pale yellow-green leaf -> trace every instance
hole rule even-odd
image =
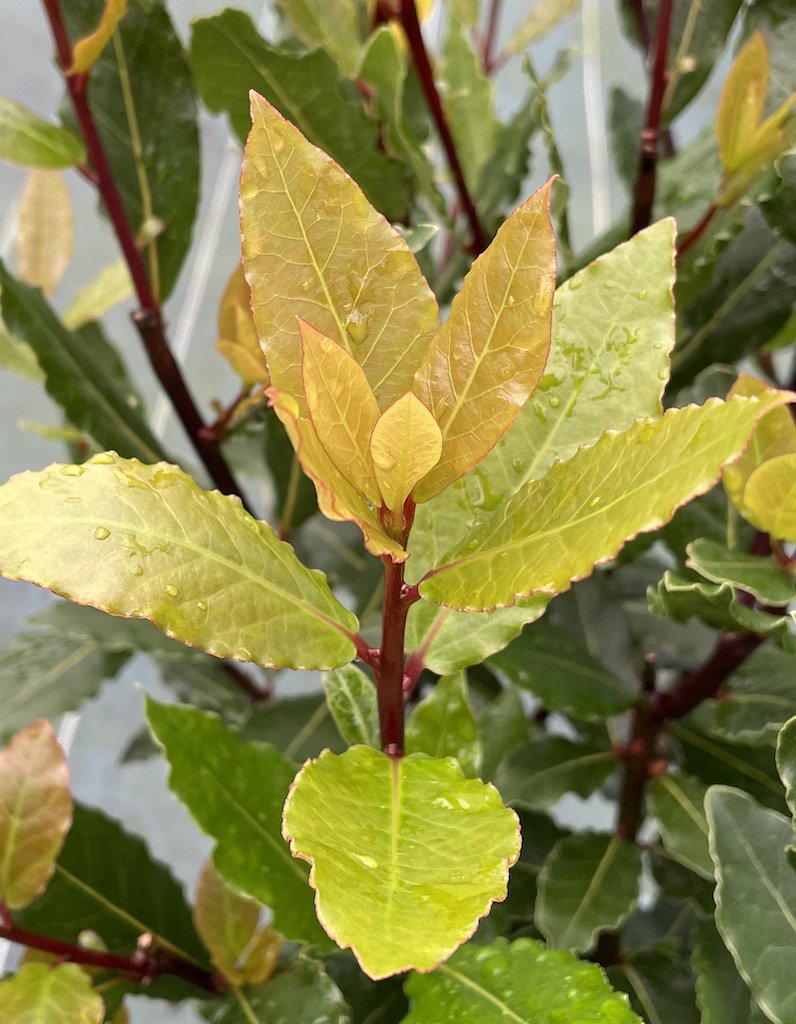
[[[72,821],[72,803],[66,759],[56,740],[52,725],[46,720],[40,719],[16,734],[5,749],[0,752],[0,905],[4,904],[12,910],[24,907],[45,889],[53,873],[57,856]]]
[[[519,26],[506,43],[506,51],[511,54],[520,53],[530,45],[549,32],[560,22],[575,11],[580,5],[580,0],[535,0]]]
[[[219,656],[283,667],[333,668],[352,660],[355,648],[349,634],[357,628],[357,619],[336,600],[323,576],[302,566],[289,544],[278,540],[270,526],[251,517],[236,498],[202,490],[189,475],[163,462],[152,466],[104,452],[81,466],[53,465],[42,471],[18,474],[0,488],[0,573],[12,579],[25,579],[75,600],[121,616],[148,618],[170,636]]]
[[[406,728],[406,753],[424,753],[434,757],[455,757],[468,777],[478,774],[481,762],[481,749],[475,716],[469,700],[466,674],[462,671],[455,674],[445,676],[438,681],[429,695],[422,700],[413,711]]]
[[[273,972],[282,947],[282,938],[268,926],[260,926],[261,908],[257,902],[236,892],[227,885],[217,872],[210,859],[203,866],[197,883],[193,913],[194,924],[215,965],[232,985],[258,984],[267,980]]]
[[[429,346],[416,375],[413,390],[430,410],[443,434],[442,458],[417,487],[417,501],[427,501],[481,461],[513,422],[542,375],[550,344],[551,316],[555,276],[555,244],[548,212],[551,182],[546,183],[503,224],[489,247],[474,263],[452,305],[449,317]]]
[[[426,972],[438,964],[468,937],[494,900],[505,899],[508,871],[519,855],[520,839],[516,815],[504,807],[494,787],[466,777],[453,759],[433,759],[417,754],[395,760],[368,746],[355,746],[339,756],[326,751],[315,761],[309,761],[298,775],[284,808],[284,834],[294,854],[311,863],[310,882],[316,890],[316,910],[325,930],[343,948],[351,948],[366,974],[377,979],[413,968]]]
[[[726,170],[732,171],[742,162],[763,115],[769,75],[769,62],[767,45],[761,33],[755,32],[737,54],[723,87],[717,112],[715,129],[719,152]]]
[[[0,369],[7,369],[25,379],[36,381],[43,381],[44,375],[34,353],[29,345],[14,336],[0,319]]]
[[[23,967],[18,974],[0,984],[0,1024],[100,1024],[105,1018],[105,1005],[100,995],[93,990],[89,977],[79,966],[72,964],[63,964],[53,967],[43,963],[33,963]]]
[[[345,74],[353,79],[357,70],[367,16],[366,5],[359,0],[279,0],[279,5],[295,34],[311,48],[320,48],[333,56]]]
[[[377,481],[385,506],[396,513],[401,511],[406,500],[419,480],[438,462],[442,449],[442,436],[438,425],[425,405],[413,393],[408,392],[381,415],[372,432],[370,450]]]
[[[20,278],[27,283],[41,288],[45,295],[50,296],[61,280],[71,260],[74,242],[72,203],[68,189],[59,172],[39,169],[31,172],[24,187],[17,213],[17,229],[16,252]]]
[[[238,265],[230,277],[220,302],[217,320],[218,334],[217,349],[227,360],[247,385],[267,384],[269,379],[264,355],[260,346],[251,310],[250,293],[242,265]]]
[[[768,533],[775,539],[791,541],[796,540],[796,451],[769,459],[753,472],[744,490],[745,515],[757,528]]]
[[[259,337],[265,349],[272,384],[278,391],[295,399],[302,417],[307,414],[301,378],[301,345],[296,317],[301,317],[348,350],[363,368],[382,410],[411,388],[413,375],[437,326],[437,304],[404,239],[368,202],[359,187],[329,156],[313,146],[261,96],[251,93],[253,127],[246,147],[240,193],[244,267],[252,292],[252,306]]]
[[[76,294],[62,318],[65,325],[74,330],[91,321],[100,319],[105,313],[133,295],[133,285],[127,265],[124,260],[120,260],[105,268]]]
[[[375,506],[381,503],[370,454],[370,439],[379,417],[378,403],[362,368],[344,348],[304,321],[299,321],[302,343],[302,367],[304,391],[313,427],[320,443],[340,473]]]
[[[94,32],[76,42],[73,49],[73,61],[68,73],[73,75],[88,71],[99,57],[110,39],[113,32],[120,20],[125,16],[127,9],[127,0],[105,0],[103,12],[99,23]]]
[[[420,585],[421,596],[463,610],[479,611],[513,604],[517,598],[536,593],[554,594],[568,588],[571,582],[589,575],[595,565],[611,560],[630,537],[660,528],[680,506],[713,486],[723,466],[743,452],[757,419],[764,411],[788,400],[789,392],[777,392],[760,399],[735,396],[726,403],[714,398],[703,405],[671,410],[658,420],[639,421],[623,433],[607,432],[593,447],[579,451],[568,461],[555,464],[544,478],[527,485],[445,557]]]

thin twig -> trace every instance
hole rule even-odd
[[[718,212],[718,208],[715,203],[711,203],[700,219],[677,246],[677,254],[678,258],[683,256],[702,236]]]
[[[192,443],[215,485],[224,493],[239,495],[246,505],[243,494],[217,445],[205,439],[201,434],[205,424],[166,340],[162,309],[153,291],[135,235],[129,221],[88,101],[89,73],[69,74],[68,70],[72,64],[72,49],[58,0],[42,0],[50,25],[58,57],[90,161],[89,178],[96,184],[128,266],[140,308],[132,318],[144,345],[153,368],[170,399]]]
[[[486,75],[491,74],[495,67],[494,49],[497,38],[501,12],[502,0],[490,0],[490,5],[486,30],[483,40],[481,51],[482,64]]]

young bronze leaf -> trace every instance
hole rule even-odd
[[[316,911],[326,931],[343,948],[351,948],[365,973],[376,980],[413,968],[428,971],[444,959],[471,934],[493,901],[505,899],[508,870],[519,854],[520,838],[516,815],[504,807],[495,788],[476,779],[468,780],[454,761],[415,754],[397,760],[367,746],[354,746],[340,756],[326,751],[315,761],[309,761],[296,778],[285,805],[283,834],[290,842],[293,854],[311,863],[310,881],[316,891]]]
[[[217,320],[218,333],[217,350],[224,356],[246,385],[267,384],[269,379],[264,354],[260,347],[251,311],[249,287],[245,277],[242,265],[237,265],[227,284],[220,303]]]
[[[54,871],[56,858],[72,822],[72,804],[66,760],[49,722],[41,719],[16,734],[5,749],[0,752],[0,903],[13,910],[24,907],[44,890]]]
[[[355,182],[327,155],[313,146],[260,95],[251,93],[252,128],[246,148],[240,193],[244,267],[252,292],[254,319],[266,353],[272,384],[282,393],[296,398],[301,416],[307,413],[301,377],[301,345],[296,317],[302,317],[346,349],[362,367],[382,410],[410,389],[413,375],[437,326],[437,304],[403,238],[369,203]]]
[[[408,392],[383,413],[375,426],[370,443],[370,449],[375,473],[384,503],[393,512],[400,513],[406,500],[419,480],[439,461],[442,449],[442,435],[438,425],[425,405],[413,393]]]
[[[724,465],[744,450],[759,415],[789,400],[789,392],[775,392],[760,399],[735,397],[725,403],[713,398],[704,405],[671,410],[657,421],[640,421],[622,433],[607,432],[593,447],[581,450],[566,462],[555,464],[544,478],[527,485],[447,556],[419,585],[423,598],[464,610],[484,610],[513,604],[516,598],[539,592],[551,594],[566,590],[572,581],[588,576],[594,565],[613,559],[627,539],[658,528],[669,520],[679,506],[711,488]]]
[[[78,965],[65,963],[54,967],[48,963],[28,963],[13,977],[0,983],[0,1020],[7,1024],[101,1024],[105,1017],[105,1005],[101,996],[93,989],[90,978]]]
[[[418,501],[429,500],[485,457],[512,423],[542,376],[550,343],[552,301],[555,283],[555,245],[548,210],[552,182],[546,183],[503,224],[488,249],[474,263],[452,305],[450,316],[428,347],[416,374],[413,390],[431,412],[443,432],[442,458],[417,487]]]
[[[288,667],[333,668],[352,660],[355,648],[349,634],[357,628],[357,619],[336,600],[322,575],[303,567],[288,544],[278,540],[270,526],[251,517],[236,498],[202,490],[188,474],[162,462],[151,467],[104,452],[81,466],[55,464],[43,471],[18,474],[0,488],[0,574],[13,579],[26,579],[78,602],[126,617],[149,618],[168,635],[219,656]]]
[[[305,395],[313,427],[320,443],[341,474],[375,506],[381,503],[369,450],[370,438],[379,416],[378,404],[362,368],[345,349],[305,322],[300,320],[299,327],[302,343],[302,372]]]

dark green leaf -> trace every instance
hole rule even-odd
[[[699,1018],[695,1003],[693,978],[688,964],[672,951],[665,947],[661,949],[650,949],[635,954],[619,967],[611,968],[608,973],[610,982],[617,988],[629,994],[632,1007],[651,1024],[698,1024]]]
[[[482,753],[481,777],[487,781],[492,780],[499,765],[505,755],[528,738],[528,726],[524,707],[517,689],[510,687],[500,693],[487,707],[478,719],[478,727]]]
[[[351,1024],[398,1024],[405,1017],[408,1007],[402,984],[403,979],[399,976],[375,982],[363,973],[350,950],[329,958],[326,962],[326,970],[341,991],[350,1009],[351,1017]]]
[[[706,879],[713,880],[713,865],[708,848],[708,829],[703,805],[708,786],[695,777],[681,773],[676,775],[668,774],[653,780],[649,790],[650,811],[655,817],[669,854]]]
[[[701,1013],[700,1024],[749,1024],[752,999],[749,990],[738,972],[732,957],[718,933],[712,921],[700,921],[694,930],[693,963],[696,974],[696,1001]]]
[[[672,47],[669,61],[672,96],[666,100],[667,118],[673,118],[689,103],[700,90],[713,70],[725,47],[736,16],[742,4],[740,0],[711,0],[711,3],[687,2],[675,4],[671,32]]]
[[[581,744],[556,736],[545,735],[518,746],[506,756],[498,768],[495,781],[506,801],[531,810],[549,807],[569,791],[585,798],[605,782],[616,766],[612,749],[596,744]]]
[[[614,161],[620,177],[628,190],[632,188],[638,171],[638,152],[640,136],[644,121],[644,104],[619,85],[611,89],[610,98],[609,124]]]
[[[340,753],[347,745],[342,741],[329,710],[328,705],[322,694],[293,697],[285,697],[272,700],[254,709],[241,730],[240,737],[246,741],[270,744],[283,753],[286,758],[299,764],[327,748]]]

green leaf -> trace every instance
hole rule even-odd
[[[764,558],[737,551],[730,551],[726,547],[709,540],[699,539],[692,542],[687,549],[689,567],[707,579],[717,583],[727,582],[749,593],[765,604],[783,606],[796,599],[796,581],[786,572],[779,569],[770,558]]]
[[[746,793],[723,786],[712,787],[705,800],[710,834],[710,850],[716,870],[716,924],[755,1000],[775,1024],[787,1024],[796,1014],[796,991],[793,986],[792,965],[796,955],[796,874],[783,849],[794,838],[791,822],[775,812],[761,807]],[[754,923],[750,928],[750,908],[754,908]]]
[[[379,149],[379,124],[367,117],[354,85],[343,79],[330,53],[321,48],[308,53],[270,45],[263,40],[250,17],[242,11],[227,9],[216,15],[194,21],[191,43],[191,64],[201,97],[212,112],[226,112],[239,139],[244,143],[250,130],[249,89],[255,90],[295,125],[309,141],[320,148],[349,173],[377,208],[391,219],[402,219],[406,213],[406,192],[403,167]],[[330,334],[326,326],[298,307],[293,314],[303,314],[315,326]]]
[[[538,891],[534,919],[537,926],[553,946],[577,952],[585,952],[592,948],[600,931],[617,928],[631,912],[638,897],[642,865],[640,853],[635,844],[616,836],[583,833],[568,836],[558,842],[545,861],[538,879]]]
[[[0,983],[0,1001],[4,1020],[18,1024],[101,1024],[105,1017],[105,1005],[100,995],[93,990],[89,977],[79,966],[72,964],[62,964],[54,967],[43,963],[26,964],[15,977]]]
[[[90,74],[89,99],[104,147],[128,217],[135,233],[159,221],[165,227],[144,245],[144,255],[155,294],[165,299],[170,293],[188,249],[199,196],[200,154],[194,95],[187,60],[164,3],[159,0],[128,0],[128,10]],[[81,39],[95,30],[104,8],[104,0],[67,0],[62,8],[70,38]]]
[[[253,710],[240,732],[241,739],[251,742],[271,744],[291,761],[301,764],[308,758],[316,756],[324,749],[328,748],[340,753],[345,747],[322,693],[292,698],[285,697],[268,701]]]
[[[67,168],[85,161],[85,151],[82,141],[68,128],[55,125],[42,119],[25,107],[8,97],[0,97],[0,159],[27,166],[52,169]]]
[[[564,951],[548,951],[538,942],[522,937],[512,943],[499,939],[486,947],[470,944],[463,947],[446,963],[430,974],[412,974],[407,983],[407,991],[413,1006],[404,1024],[437,1024],[442,1007],[446,1024],[492,1024],[500,1019],[517,1024],[640,1024],[639,1019],[631,1011],[625,997],[612,992],[600,967],[582,962]]]
[[[714,0],[710,5],[693,2],[679,4],[674,8],[670,37],[674,44],[670,51],[669,62],[670,69],[666,103],[667,119],[673,118],[694,98],[704,85],[724,50],[736,16],[742,5],[740,0]]]
[[[740,595],[730,583],[715,584],[699,578],[695,573],[683,577],[666,571],[656,587],[649,586],[647,593],[648,604],[652,613],[661,618],[672,618],[682,623],[695,616],[714,628],[732,631],[741,628],[764,634],[780,633],[787,629],[790,620],[787,614],[773,615],[744,603]]]
[[[576,743],[558,736],[543,735],[517,747],[503,760],[496,773],[496,783],[506,801],[530,809],[548,808],[569,791],[585,798],[604,783],[615,768],[614,752],[603,745]]]
[[[580,0],[536,0],[517,28],[506,43],[506,51],[511,54],[518,54],[552,30],[560,22],[576,11],[579,5]]]
[[[460,672],[442,678],[436,683],[430,694],[421,701],[413,711],[406,728],[406,753],[424,753],[436,758],[455,757],[468,777],[478,774],[481,761],[481,751],[476,720],[469,701],[466,673]]]
[[[744,501],[748,518],[757,528],[770,534],[773,539],[786,540],[796,537],[796,464],[796,451],[766,461],[753,472],[744,491]]]
[[[0,263],[0,281],[3,318],[11,331],[31,347],[45,376],[45,385],[52,398],[62,408],[73,425],[87,431],[100,445],[117,450],[126,457],[137,457],[149,463],[165,456],[141,412],[131,400],[125,376],[109,378],[106,374],[105,357],[95,352],[97,339],[101,348],[111,348],[102,336],[87,336],[64,327],[39,291],[12,278]],[[113,353],[112,357],[118,365],[118,357]]]
[[[151,933],[158,947],[198,964],[205,964],[206,956],[194,929],[182,889],[166,867],[152,858],[143,840],[124,831],[121,825],[98,810],[77,805],[74,809],[74,823],[58,859],[54,878],[42,896],[18,916],[18,924],[62,941],[76,943],[87,928],[98,934],[108,951],[124,955],[133,954],[141,934]]]
[[[364,40],[364,16],[359,0],[339,0],[332,6],[324,0],[279,0],[278,6],[296,35],[309,47],[325,51],[333,55],[346,76],[354,77],[358,67],[360,51]]]
[[[105,452],[82,466],[53,466],[41,473],[27,472],[14,477],[0,489],[0,571],[11,579],[26,579],[78,601],[118,615],[149,618],[167,634],[216,654],[267,665],[299,666],[330,669],[353,659],[354,647],[349,635],[357,620],[336,601],[323,578],[300,564],[289,545],[278,540],[269,526],[250,517],[235,498],[201,490],[187,474],[164,463],[149,467]]]
[[[678,506],[711,488],[722,466],[743,451],[758,415],[767,409],[764,401],[737,397],[725,403],[713,398],[703,406],[669,410],[659,421],[640,421],[623,433],[607,433],[592,447],[579,451],[567,462],[555,464],[543,479],[526,485],[489,520],[444,557],[439,567],[419,585],[425,598],[466,610],[481,610],[512,604],[516,599],[536,592],[555,593],[568,588],[571,581],[588,575],[594,565],[614,557],[628,538],[657,529],[672,517]],[[775,405],[785,400],[783,392],[768,399]]]
[[[207,1002],[203,1009],[203,1016],[213,1024],[349,1024],[350,1018],[347,1006],[339,990],[319,962],[300,953],[278,970],[266,984],[237,991],[220,1002]]]
[[[786,788],[786,797],[796,822],[796,715],[785,724],[779,735],[777,745],[777,765],[779,773]]]
[[[44,890],[52,877],[56,858],[72,823],[72,802],[66,758],[57,741],[51,724],[45,720],[38,720],[15,735],[4,749],[0,750],[0,848],[2,855],[0,862],[0,904],[14,911],[27,905]]]
[[[708,848],[708,828],[704,808],[704,798],[709,786],[696,778],[684,773],[663,775],[653,780],[649,789],[650,810],[656,819],[668,853],[706,879],[713,880],[713,865]]]
[[[495,698],[482,713],[478,720],[478,733],[482,754],[482,762],[480,776],[486,781],[493,780],[499,764],[507,753],[528,739],[528,724],[522,701],[517,690],[509,686]]]
[[[73,330],[91,321],[98,320],[108,311],[133,295],[133,286],[128,267],[124,260],[119,260],[103,269],[76,294],[62,318],[66,327]]]
[[[644,123],[645,111],[643,102],[620,86],[614,86],[610,92],[608,120],[613,157],[617,172],[628,192],[633,188],[638,169],[638,147],[640,135]]]
[[[501,227],[488,249],[475,261],[451,307],[450,316],[428,346],[416,374],[413,389],[433,415],[442,430],[442,457],[416,488],[416,501],[427,501],[480,462],[510,426],[541,377],[550,343],[550,315],[554,286],[555,264],[554,240],[548,212],[550,182],[528,199]]]
[[[15,338],[0,319],[0,369],[7,369],[24,379],[34,381],[44,380],[44,375],[31,348],[27,343]]]
[[[162,747],[170,768],[169,784],[173,792],[184,802],[203,831],[216,841],[212,860],[221,877],[234,889],[271,908],[274,927],[291,939],[313,942],[323,938],[314,913],[305,867],[294,861],[280,834],[282,807],[294,777],[294,766],[273,748],[263,744],[248,744],[216,717],[185,706],[163,705],[147,700],[147,718],[154,737]]]
[[[696,976],[696,1000],[701,1013],[700,1024],[750,1024],[750,1009],[754,1005],[747,987],[737,970],[732,957],[723,942],[712,921],[699,921],[694,929],[692,958]]]
[[[527,629],[513,644],[490,659],[490,665],[504,674],[510,682],[532,692],[546,709],[561,712],[575,719],[596,721],[622,713],[633,703],[634,697],[627,686],[610,673],[564,630],[544,621]]]
[[[519,831],[516,816],[502,804],[495,789],[476,780],[467,780],[454,760],[434,760],[418,753],[395,761],[370,747],[356,746],[339,756],[327,752],[301,769],[284,807],[284,831],[294,855],[309,860],[319,920],[342,949],[351,947],[365,973],[376,979],[412,968],[429,971],[470,935],[493,901],[505,898],[508,869],[520,853]],[[420,819],[413,809],[424,808]]]
[[[379,747],[379,721],[376,686],[356,665],[349,665],[325,674],[322,679],[326,702],[342,738],[348,745],[363,744],[375,747]]]
[[[609,969],[608,976],[611,983],[630,996],[631,1006],[651,1024],[699,1024],[694,995],[694,983],[689,964],[665,944],[658,948],[652,948],[635,953],[619,966]]]

